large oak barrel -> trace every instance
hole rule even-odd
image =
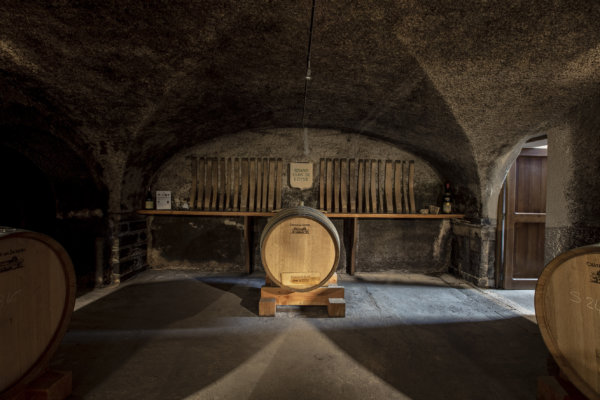
[[[336,229],[332,222],[321,212],[313,208],[301,206],[280,211],[268,221],[262,234],[260,243],[262,263],[268,277],[277,285],[295,291],[308,291],[325,284],[336,270],[339,261],[340,249],[340,240]]]
[[[600,245],[591,245],[568,251],[558,256],[545,267],[538,281],[535,294],[535,309],[539,328],[546,345],[561,369],[576,387],[590,399],[600,399]]]
[[[65,333],[73,310],[75,298],[75,277],[72,263],[69,256],[61,245],[48,236],[38,233],[0,227],[0,393],[8,396],[36,377],[46,368],[50,358],[56,350]]]

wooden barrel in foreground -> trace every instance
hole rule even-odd
[[[338,234],[332,222],[321,212],[312,208],[301,206],[280,211],[269,220],[262,234],[260,243],[262,263],[269,278],[277,285],[295,291],[308,291],[325,284],[336,270],[339,261],[340,251],[340,242]]]
[[[48,236],[38,233],[0,227],[0,396],[7,395],[34,379],[43,372],[65,333],[73,310],[75,298],[75,277],[72,263],[69,256],[61,245]]]
[[[592,245],[571,250],[559,255],[546,266],[538,281],[535,294],[535,306],[537,321],[546,345],[561,369],[576,387],[590,399],[600,399],[600,245]]]

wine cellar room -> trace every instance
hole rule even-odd
[[[63,2],[0,5],[0,175],[4,183],[0,203],[0,399],[417,399],[600,399],[600,180],[600,5],[583,1],[465,3],[392,1],[196,2],[126,1],[117,3]]]

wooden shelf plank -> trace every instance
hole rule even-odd
[[[144,215],[162,215],[185,216],[205,216],[228,217],[243,217],[247,216],[268,217],[275,215],[276,211],[270,212],[249,212],[227,211],[211,211],[189,210],[138,210],[137,213]],[[327,217],[332,218],[350,218],[373,219],[457,219],[464,218],[464,214],[398,214],[378,213],[374,214],[358,213],[334,213],[324,212]]]

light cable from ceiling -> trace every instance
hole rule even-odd
[[[304,89],[304,96],[302,116],[302,127],[305,128],[305,117],[307,97],[308,84],[311,79],[311,63],[310,65],[311,57],[311,50],[313,30],[314,23],[315,7],[316,0],[313,0],[312,3],[311,17],[310,21],[309,36],[307,53],[306,66],[305,84]]]

